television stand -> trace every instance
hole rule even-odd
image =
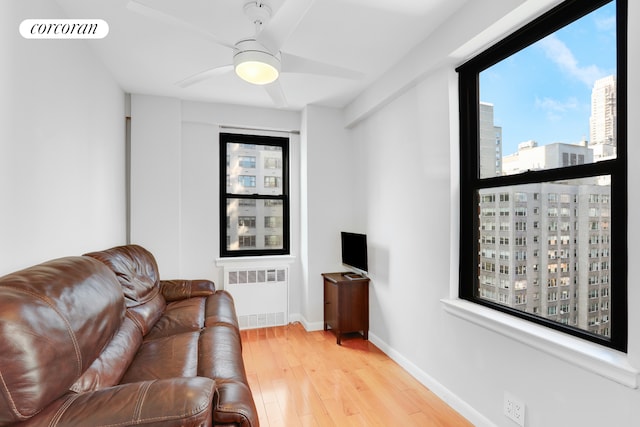
[[[337,338],[337,344],[341,345],[342,333],[358,332],[362,334],[364,340],[368,340],[369,314],[369,300],[368,293],[369,279],[355,273],[323,273],[324,287],[324,330],[332,329],[335,333]],[[351,279],[347,275],[358,276]]]

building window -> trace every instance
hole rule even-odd
[[[264,220],[264,224],[266,228],[281,228],[282,226],[282,217],[280,216],[265,216]]]
[[[255,168],[256,166],[256,160],[255,156],[240,156],[238,162],[240,167],[243,168]]]
[[[265,169],[281,169],[282,167],[282,160],[278,158],[274,157],[268,157],[264,159],[264,165]]]
[[[627,250],[626,245],[627,207],[626,94],[627,82],[627,0],[567,0],[459,67],[461,200],[460,205],[460,297],[621,351],[627,348]],[[506,289],[524,278],[533,283],[546,282],[550,289],[563,285],[561,314],[572,312],[571,318],[558,318],[556,307],[548,306],[535,296],[533,288],[522,290],[523,299],[483,297],[489,293],[485,286],[493,276],[507,282]],[[495,271],[483,271],[483,281],[479,276],[480,245],[494,239],[500,243],[501,258],[505,250],[513,254],[513,259],[519,259],[524,246],[535,254],[546,253],[527,269],[528,261],[511,269],[501,266]],[[498,202],[511,202],[499,206],[501,221],[498,231],[483,218],[495,215]],[[488,154],[496,152],[496,143],[501,144],[502,161],[499,170]],[[523,226],[527,211],[536,217],[530,230]],[[610,321],[607,328],[594,328],[603,316]],[[499,235],[508,229],[517,231],[512,239]],[[596,285],[606,273],[607,287],[600,289]],[[483,137],[500,129],[500,139]],[[557,301],[558,294],[547,293],[547,301]],[[516,304],[523,300],[530,301],[526,306]],[[607,254],[607,259],[598,259],[598,254]]]
[[[281,246],[282,242],[282,236],[278,235],[265,235],[265,246],[268,247],[276,247]]]
[[[244,248],[255,248],[256,244],[256,236],[254,235],[246,235],[242,236],[239,236],[238,240],[239,242],[239,247]]]
[[[239,216],[238,219],[238,226],[241,227],[246,227],[255,228],[256,226],[256,217],[254,216]]]
[[[238,183],[241,187],[250,188],[256,187],[256,177],[252,175],[238,175]]]
[[[267,188],[279,188],[281,184],[281,178],[274,176],[268,176],[264,177],[264,187]]]
[[[220,193],[221,221],[220,228],[222,237],[220,248],[221,257],[289,254],[289,188],[288,166],[289,138],[221,133],[220,138],[220,170],[221,182]]]

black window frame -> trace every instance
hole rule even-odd
[[[627,278],[627,41],[627,0],[616,0],[617,52],[617,159],[587,164],[484,178],[480,178],[479,138],[479,77],[481,72],[584,16],[614,0],[567,0],[484,51],[457,68],[459,79],[460,154],[460,226],[459,291],[460,298],[623,352],[627,352],[628,326]],[[494,188],[531,183],[548,182],[599,175],[611,175],[611,250],[613,254],[610,284],[616,284],[610,290],[610,337],[606,337],[493,302],[475,295],[479,280],[478,267],[479,239],[478,190],[485,188]]]
[[[220,184],[219,190],[220,246],[220,258],[256,256],[290,255],[290,211],[289,188],[289,148],[290,138],[282,137],[233,133],[219,133],[220,151],[219,178]],[[262,200],[277,200],[282,202],[283,208],[283,223],[282,248],[272,249],[241,249],[231,250],[227,249],[227,199]],[[227,193],[227,143],[236,143],[260,146],[277,146],[281,148],[282,152],[282,193],[278,195],[242,194]]]

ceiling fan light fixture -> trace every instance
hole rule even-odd
[[[260,46],[255,47],[256,42],[253,40],[253,46],[244,50],[241,46],[237,45],[237,51],[234,57],[234,68],[237,75],[244,80],[250,83],[258,85],[263,85],[271,83],[279,77],[280,69],[280,60]]]

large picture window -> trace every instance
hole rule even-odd
[[[289,254],[289,227],[288,164],[289,142],[288,138],[224,133],[220,135],[220,199],[221,237],[220,253],[222,257]]]
[[[568,0],[459,67],[461,205],[460,297],[622,351],[626,351],[627,333],[627,285],[626,66],[627,0]]]

